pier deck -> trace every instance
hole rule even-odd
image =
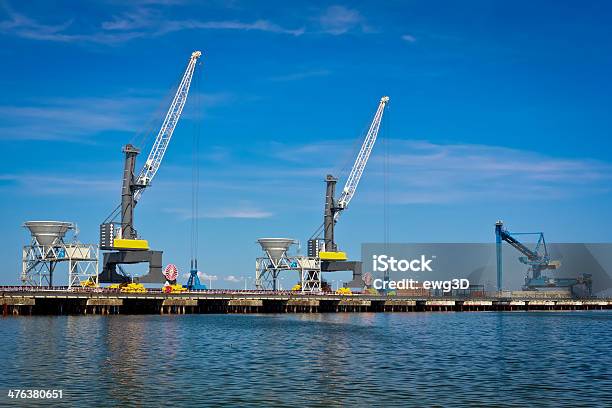
[[[292,292],[250,291],[196,291],[166,294],[158,290],[150,290],[145,293],[125,293],[115,290],[88,289],[68,290],[60,288],[49,289],[6,287],[0,289],[0,300],[3,316],[14,315],[114,314],[164,314],[209,313],[307,313],[330,312],[422,312],[502,311],[559,310],[595,310],[612,309],[612,299],[526,298],[491,297],[483,298],[423,297],[388,296],[357,294],[352,295],[324,294],[304,294]]]

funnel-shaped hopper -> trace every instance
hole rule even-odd
[[[49,221],[29,221],[24,223],[24,226],[30,230],[31,234],[41,246],[52,246],[58,244],[65,235],[68,230],[74,228],[73,224],[69,222]]]
[[[291,245],[295,242],[293,239],[283,238],[262,238],[257,240],[261,246],[263,250],[267,252],[274,264],[277,264],[286,252]]]

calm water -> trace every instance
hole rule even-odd
[[[159,406],[171,403],[187,406],[201,405],[260,406],[429,406],[433,405],[510,406],[612,406],[612,312],[426,313],[380,314],[120,316],[105,317],[87,316],[5,318],[0,321],[0,382],[1,386],[0,405],[6,405],[8,388],[48,388],[65,390],[63,402],[88,406]],[[20,405],[36,405],[30,400]]]

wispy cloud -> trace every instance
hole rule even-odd
[[[35,196],[73,196],[77,190],[85,195],[101,193],[119,193],[119,186],[115,180],[98,177],[93,177],[86,175],[45,175],[26,173],[24,174],[0,174],[0,180],[13,186],[17,186],[17,191],[23,192]]]
[[[162,23],[156,31],[152,33],[155,36],[177,31],[199,29],[226,30],[258,31],[275,33],[288,34],[296,36],[304,34],[305,28],[289,29],[266,20],[257,20],[253,22],[229,21],[212,21],[190,20],[176,20]]]
[[[97,16],[79,16],[66,19],[56,24],[42,22],[12,9],[8,4],[4,4],[5,19],[0,21],[0,33],[8,34],[27,39],[54,42],[111,45],[115,45],[138,39],[154,38],[176,32],[191,30],[210,30],[255,31],[294,36],[300,36],[307,33],[322,33],[337,36],[357,30],[364,32],[372,32],[365,19],[358,10],[341,5],[333,5],[325,9],[316,16],[305,19],[304,24],[291,27],[264,18],[250,19],[241,18],[229,19],[172,18],[173,13],[168,13],[168,6],[180,6],[186,9],[187,5],[179,0],[139,0],[128,5],[122,4],[120,10],[106,17],[96,19]]]
[[[563,200],[610,194],[612,177],[612,163],[584,158],[564,158],[531,151],[490,145],[436,143],[428,141],[388,139],[388,156],[380,142],[376,147],[359,186],[359,203],[379,203],[385,179],[389,184],[389,203],[396,205],[425,203],[438,204],[522,201]],[[201,186],[207,197],[219,197],[208,201],[199,213],[199,218],[234,219],[264,219],[289,211],[311,207],[320,201],[323,188],[322,179],[327,172],[339,176],[339,189],[343,185],[359,145],[352,147],[345,141],[337,140],[299,145],[272,143],[252,147],[258,154],[222,149],[222,160],[201,159],[207,174],[214,174],[214,179],[203,178]],[[43,177],[31,174],[0,174],[0,184],[5,191],[70,195],[76,187],[82,186],[90,195],[116,193],[119,188],[115,180],[106,179],[97,171],[90,174],[81,174],[81,178],[66,174],[56,174]],[[163,176],[148,194],[152,194],[164,211],[180,220],[189,220],[193,215],[188,207],[174,207],[178,196],[187,200],[191,184],[184,179],[191,173],[191,168],[166,162]],[[297,166],[294,157],[319,157],[316,162],[311,163],[301,160]],[[292,208],[284,207],[287,191],[291,192]],[[257,203],[267,202],[267,208],[261,208]],[[332,157],[326,154],[329,150],[338,153]],[[339,162],[346,162],[346,166],[340,167]]]
[[[199,278],[199,279],[205,281],[202,283],[207,284],[211,281],[216,281],[220,280],[218,275],[214,275],[208,274],[204,272],[198,271],[197,274]],[[185,273],[181,275],[184,279],[188,279],[190,277],[190,273]]]
[[[405,34],[401,36],[401,39],[409,43],[413,43],[416,42],[416,37],[412,36],[414,35],[407,34]]]
[[[76,42],[112,45],[140,38],[149,38],[161,36],[169,33],[186,30],[220,30],[257,31],[292,35],[297,37],[305,32],[305,28],[287,28],[264,19],[252,21],[226,20],[204,20],[192,19],[174,20],[168,19],[164,13],[151,7],[151,3],[147,5],[141,5],[128,11],[115,15],[111,19],[100,22],[97,28],[86,32],[77,31],[72,19],[56,25],[45,24],[23,14],[14,11],[8,6],[4,7],[8,18],[0,22],[0,33],[10,34],[27,39],[67,43]]]
[[[244,281],[243,280],[233,275],[229,275],[223,279],[225,280],[224,281],[236,283]]]
[[[71,19],[59,24],[54,25],[41,23],[25,15],[18,13],[7,7],[5,7],[8,18],[0,22],[0,33],[10,34],[19,37],[34,40],[57,42],[83,42],[109,44],[114,44],[127,41],[144,36],[145,32],[137,32],[133,31],[117,33],[100,30],[88,33],[81,33],[71,30],[74,20]]]
[[[612,168],[610,163],[586,159],[571,159],[550,156],[540,153],[524,150],[496,146],[461,144],[451,144],[447,145],[415,141],[394,141],[394,151],[397,147],[397,152],[388,157],[389,168],[393,168],[392,183],[396,183],[393,189],[393,200],[398,203],[411,203],[418,202],[429,203],[468,202],[496,202],[511,199],[522,201],[533,201],[563,199],[582,196],[590,196],[607,192]],[[380,163],[385,159],[378,153],[376,159]],[[382,177],[380,172],[376,175]]]
[[[221,219],[226,218],[249,219],[257,219],[268,218],[275,215],[271,212],[252,207],[243,206],[235,208],[209,209],[200,209],[198,218],[204,218]],[[174,214],[179,218],[185,220],[192,219],[193,217],[191,210],[184,208],[166,208],[163,212]]]
[[[380,202],[385,182],[389,185],[388,203],[392,205],[421,204],[500,203],[510,200],[533,202],[548,200],[569,200],[581,197],[594,197],[609,193],[612,179],[612,163],[584,158],[564,158],[531,151],[490,145],[437,143],[426,141],[392,139],[387,141],[389,154],[380,140],[375,148],[359,186],[357,201],[366,205],[376,205]],[[333,174],[339,177],[338,191],[342,188],[360,146],[343,140],[325,140],[320,142],[297,145],[269,142],[252,148],[259,153],[234,152],[232,156],[241,159],[212,164],[208,171],[224,183],[206,186],[206,195],[224,198],[207,202],[208,208],[199,213],[208,218],[265,218],[296,211],[309,210],[320,203],[324,189],[324,174]],[[175,197],[188,187],[159,183],[155,184],[157,193]],[[189,219],[191,212],[185,209],[175,212],[180,218]],[[287,191],[291,192],[292,207],[285,206]],[[316,162],[304,161],[302,157],[318,157]],[[165,172],[167,176],[177,180],[178,175]],[[252,203],[267,203],[263,209]],[[227,202],[239,204],[226,209]],[[171,208],[172,204],[168,202],[164,206]],[[336,152],[332,157],[328,151]]]
[[[49,140],[88,144],[96,141],[96,136],[106,131],[135,132],[142,131],[147,124],[154,127],[160,124],[165,106],[161,107],[162,111],[158,113],[163,97],[159,95],[137,96],[122,95],[91,97],[60,97],[37,100],[36,103],[26,101],[19,105],[0,105],[0,114],[4,119],[0,129],[0,140]],[[193,94],[189,97],[199,101],[199,106],[204,109],[226,104],[235,99],[235,95],[227,92],[204,94]],[[184,118],[194,114],[194,109],[185,111]],[[153,118],[152,115],[159,113],[159,118]]]
[[[198,272],[198,277],[201,279],[208,281],[216,281],[219,279],[218,275],[214,275],[208,274],[204,272]]]
[[[612,190],[609,186],[612,179],[612,164],[596,160],[555,157],[530,151],[497,146],[465,144],[439,144],[426,141],[404,140],[388,140],[390,153],[386,156],[378,146],[374,152],[363,178],[359,194],[369,201],[379,201],[384,178],[388,178],[391,188],[390,203],[400,204],[417,203],[496,202],[509,199],[524,200],[540,200],[563,199],[601,194]],[[318,157],[325,157],[323,153],[332,149],[337,152],[347,152],[346,156],[351,156],[350,148],[343,142],[326,142],[283,148],[284,154],[275,159],[289,158],[306,153]],[[384,162],[388,164],[388,172],[384,171]],[[344,171],[350,170],[350,164]]]
[[[289,74],[276,76],[270,78],[271,81],[283,82],[288,81],[293,81],[300,80],[313,77],[321,77],[330,75],[330,71],[325,69],[320,70],[314,70],[297,72]]]
[[[272,212],[257,209],[246,209],[232,209],[209,212],[203,217],[208,218],[231,218],[254,219],[268,218],[274,215]]]
[[[73,142],[88,143],[92,141],[91,137],[103,131],[133,131],[143,124],[146,109],[154,107],[155,99],[143,97],[78,97],[76,98],[53,98],[39,101],[35,104],[28,104],[12,106],[0,106],[0,115],[6,118],[0,129],[0,140],[59,140]]]
[[[338,5],[334,5],[327,8],[320,16],[318,20],[322,30],[324,33],[328,33],[334,35],[339,35],[344,34],[357,27],[364,29],[364,19],[361,14],[357,10]]]
[[[61,33],[68,29],[72,23],[72,19],[61,24],[53,25],[42,24],[22,14],[16,13],[5,3],[1,4],[8,15],[8,19],[0,21],[0,32],[11,32],[21,37],[39,40],[47,40],[61,37]]]
[[[265,19],[259,19],[254,21],[248,22],[236,20],[211,20],[189,19],[169,19],[167,15],[160,11],[149,7],[139,7],[132,10],[116,15],[110,20],[101,22],[102,30],[114,32],[140,33],[144,36],[158,36],[173,32],[188,30],[227,30],[258,31],[293,35],[298,36],[305,32],[305,28],[298,28],[292,29],[286,28]]]
[[[143,7],[139,7],[129,11],[125,12],[119,15],[113,16],[111,20],[103,21],[101,24],[101,29],[109,31],[131,31],[150,27],[154,21],[158,20],[161,17],[158,12],[150,8]]]

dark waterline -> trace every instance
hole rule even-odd
[[[3,386],[0,405],[11,402],[7,397],[8,388],[63,389],[63,402],[81,406],[164,406],[168,405],[291,406],[458,406],[612,406],[612,311],[592,312],[432,313],[361,314],[124,316],[75,316],[6,318],[1,321],[0,382]],[[19,401],[22,406],[46,405],[50,402]]]

